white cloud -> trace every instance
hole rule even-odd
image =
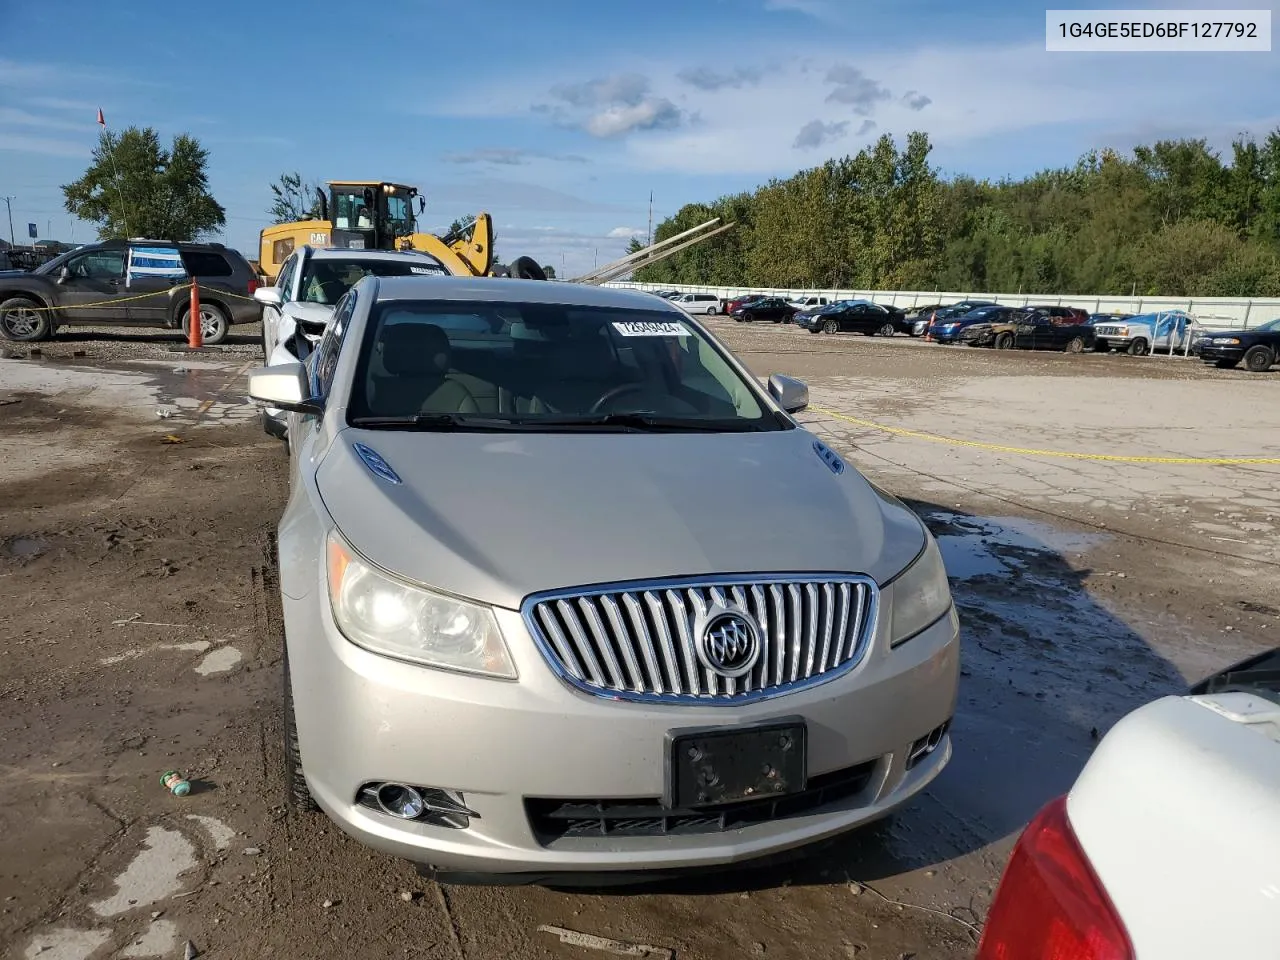
[[[1261,91],[1274,88],[1280,72],[1275,63],[1245,56],[1215,60],[1212,84],[1203,69],[1187,69],[1184,59],[1162,60],[1156,55],[1045,55],[1042,41],[1026,44],[971,47],[964,58],[949,56],[943,47],[927,47],[859,57],[857,74],[839,69],[834,77],[846,100],[867,103],[858,93],[873,94],[874,122],[863,122],[839,148],[856,151],[882,132],[892,133],[900,144],[911,130],[925,130],[939,153],[997,136],[1029,133],[1058,125],[1072,127],[1082,139],[1080,153],[1094,145],[1083,138],[1150,124],[1154,118],[1167,118],[1186,135],[1200,136],[1197,130],[1229,124],[1236,129],[1258,129],[1273,111]],[[634,168],[694,174],[767,176],[796,170],[796,116],[807,116],[827,125],[848,119],[852,103],[825,102],[831,87],[816,85],[803,72],[801,62],[772,68],[756,88],[719,90],[712,96],[690,91],[689,109],[702,113],[699,126],[627,142],[625,154]],[[833,52],[815,48],[805,54],[809,65],[840,60]],[[1017,155],[1006,155],[1001,162],[1008,169],[1021,169]],[[862,88],[859,81],[871,78],[877,89]],[[880,88],[893,95],[887,101],[877,93]],[[1060,162],[1068,165],[1076,157],[1066,154]],[[927,109],[913,108],[927,96]],[[665,75],[654,65],[654,78]]]
[[[609,107],[587,118],[583,127],[594,136],[605,138],[615,137],[636,130],[659,130],[676,128],[682,123],[682,112],[670,101],[663,98],[646,100],[634,105],[618,105]]]
[[[12,107],[0,106],[0,125],[89,132],[95,127],[91,116],[83,122],[73,122],[65,119],[38,114],[25,110]]]
[[[651,94],[649,77],[630,71],[582,82],[557,84],[549,91],[555,103],[535,103],[531,109],[562,125],[577,126],[597,138],[610,139],[635,131],[676,129],[687,121],[686,114],[668,98]]]
[[[797,134],[793,143],[793,149],[813,149],[830,142],[839,139],[847,132],[849,121],[826,123],[819,120],[813,120],[803,126]],[[859,132],[865,132],[865,124],[869,123],[874,127],[874,121],[866,120],[864,124],[864,129]]]
[[[0,151],[6,151],[65,157],[86,158],[92,154],[89,147],[69,141],[36,136],[29,136],[0,131]]]
[[[607,235],[611,239],[629,239],[644,236],[646,236],[647,230],[621,226],[611,229]]]
[[[764,10],[779,12],[799,12],[820,19],[824,19],[830,16],[832,12],[831,4],[825,0],[764,0]]]

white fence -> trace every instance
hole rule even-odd
[[[864,299],[908,309],[921,305],[953,303],[963,300],[983,300],[1010,306],[1043,305],[1063,305],[1081,308],[1091,312],[1118,312],[1140,314],[1169,310],[1182,310],[1192,316],[1204,327],[1211,330],[1249,328],[1280,317],[1280,299],[1258,298],[1213,298],[1094,296],[1049,296],[968,292],[840,290],[744,287],[722,287],[613,281],[605,286],[653,290],[678,290],[682,292],[712,293],[726,300],[749,294],[760,294],[790,298],[802,296],[824,296],[831,300]]]

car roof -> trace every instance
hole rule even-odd
[[[507,301],[652,310],[658,305],[653,298],[640,291],[571,283],[507,278],[435,276],[377,277],[377,300],[468,300],[486,302],[502,302]],[[686,314],[674,308],[670,311],[682,317]]]
[[[377,261],[410,259],[417,260],[427,259],[434,263],[438,263],[437,259],[421,251],[411,250],[379,250],[333,247],[311,247],[309,257],[317,260],[333,259],[352,260],[359,261],[364,260]]]

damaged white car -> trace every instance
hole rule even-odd
[[[367,275],[388,276],[438,275],[449,276],[447,269],[434,257],[417,251],[368,251],[332,248],[315,248],[308,245],[298,249],[283,263],[275,286],[258,288],[253,296],[263,305],[262,340],[264,362],[267,366],[304,360],[322,335],[338,302],[357,281]],[[287,434],[287,413],[267,406],[261,413],[263,428],[268,434],[284,439]]]

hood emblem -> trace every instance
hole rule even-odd
[[[815,440],[813,444],[813,449],[834,474],[839,475],[843,473],[846,467],[844,461],[831,449],[819,440]]]
[[[736,679],[749,673],[757,663],[761,652],[758,628],[750,618],[740,611],[722,610],[711,613],[699,633],[696,645],[696,652],[703,665],[716,674],[727,679]]]
[[[401,479],[386,461],[373,449],[361,443],[353,443],[353,449],[371,473],[383,480],[392,484],[402,484]]]

